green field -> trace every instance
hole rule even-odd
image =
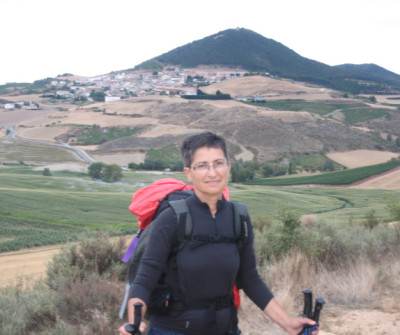
[[[128,128],[124,128],[112,127],[108,129],[103,129],[97,126],[92,127],[88,128],[83,131],[78,138],[77,141],[87,144],[90,143],[95,143],[104,142],[130,136],[135,134],[139,132],[141,128],[136,128],[132,129]]]
[[[76,162],[83,162],[79,155],[68,149],[35,142],[23,142],[0,138],[0,161],[29,162],[38,162],[42,163],[49,162],[53,163]]]
[[[314,184],[323,185],[348,185],[366,178],[389,171],[400,166],[400,160],[391,160],[391,161],[384,163],[356,168],[343,170],[320,174],[303,176],[292,175],[288,177],[274,178],[264,178],[256,179],[246,182],[246,184],[251,185],[287,186],[290,185],[310,185]]]
[[[174,178],[184,180],[184,174],[160,174],[142,173],[126,171],[121,182],[112,184],[91,180],[87,175],[64,171],[56,172],[50,177],[46,177],[28,167],[0,168],[0,251],[13,250],[27,246],[27,240],[34,240],[36,245],[52,244],[76,239],[80,234],[85,234],[89,231],[98,229],[110,231],[116,234],[133,234],[136,230],[136,217],[128,211],[133,191],[161,178]],[[342,188],[279,187],[233,184],[229,186],[231,199],[245,202],[248,206],[253,220],[262,219],[274,220],[280,208],[287,206],[301,214],[317,214],[319,219],[345,224],[362,222],[369,210],[374,210],[377,218],[382,221],[389,221],[389,215],[385,207],[384,195],[393,192],[380,190],[362,190]]]

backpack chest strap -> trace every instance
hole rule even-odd
[[[194,234],[186,237],[186,239],[193,241],[203,242],[214,243],[236,243],[236,238],[223,236],[217,236],[219,235],[214,236],[198,235]]]

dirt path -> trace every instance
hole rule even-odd
[[[53,256],[59,252],[61,246],[51,246],[49,247],[44,247],[34,248],[27,250],[23,250],[12,252],[0,253],[0,266],[1,272],[0,283],[0,287],[17,284],[18,280],[29,281],[36,280],[44,277],[47,265],[51,260]]]

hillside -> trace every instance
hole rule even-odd
[[[266,103],[251,104],[233,100],[219,101],[203,100],[191,101],[175,96],[158,96],[134,97],[106,103],[79,104],[66,100],[57,101],[37,95],[7,95],[2,97],[15,101],[21,99],[40,102],[41,109],[35,110],[18,109],[12,110],[0,110],[0,126],[14,125],[18,136],[28,139],[46,141],[57,141],[78,147],[86,151],[96,160],[124,165],[143,162],[149,149],[161,149],[171,145],[175,146],[188,134],[202,130],[212,130],[226,136],[231,145],[233,157],[258,160],[260,162],[303,154],[322,153],[363,149],[399,152],[396,140],[400,135],[399,129],[400,115],[395,100],[387,100],[385,104],[375,103],[361,96],[344,97],[340,92],[297,82],[260,76],[248,76],[223,81],[201,88],[208,93],[214,93],[218,90],[231,95],[262,96]],[[33,160],[0,152],[0,160]],[[81,141],[95,132],[104,134],[97,139],[87,142]],[[117,131],[121,136],[106,138]]]
[[[372,94],[377,93],[394,93],[400,91],[400,76],[376,66],[354,65],[338,66],[334,67],[303,57],[275,40],[267,38],[250,30],[242,28],[229,29],[179,47],[154,58],[153,62],[147,61],[136,68],[151,64],[156,67],[158,61],[165,66],[177,65],[189,68],[205,65],[215,65],[236,67],[255,72],[266,72],[274,76],[307,82],[328,87],[347,92]]]

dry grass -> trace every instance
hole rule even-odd
[[[311,264],[303,254],[294,253],[271,265],[266,269],[265,280],[273,291],[276,298],[287,312],[294,316],[300,315],[303,308],[303,296],[301,292],[305,288],[312,289],[315,297],[322,296],[327,302],[321,313],[321,321],[323,328],[321,335],[335,334],[339,335],[376,334],[377,329],[379,334],[400,334],[400,260],[389,258],[378,264],[360,259],[349,266],[345,265],[341,268],[331,272],[321,264]],[[239,313],[240,326],[244,334],[253,335],[286,334],[273,323],[243,294],[242,301],[242,307]]]

